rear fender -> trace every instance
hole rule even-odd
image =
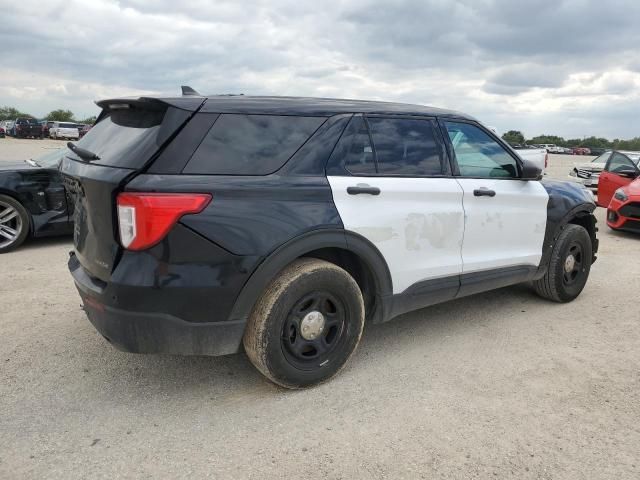
[[[391,277],[387,265],[378,249],[365,238],[355,233],[337,229],[322,229],[324,230],[310,232],[297,237],[289,241],[268,255],[256,269],[245,285],[236,300],[229,319],[231,321],[246,321],[251,313],[255,304],[271,280],[291,262],[313,251],[326,248],[337,248],[346,250],[355,254],[369,269],[374,277],[376,302],[376,307],[371,316],[373,322],[377,323],[389,317],[391,304],[388,300],[393,293]]]

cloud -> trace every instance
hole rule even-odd
[[[640,44],[640,30],[636,24],[640,14],[640,3],[634,0],[610,0],[606,3],[577,0],[538,0],[525,3],[508,0],[339,1],[307,2],[288,0],[215,1],[199,0],[179,3],[167,0],[63,0],[23,0],[4,5],[0,30],[1,57],[0,104],[12,105],[40,116],[55,108],[70,108],[82,117],[96,112],[94,99],[130,94],[178,93],[181,84],[188,84],[202,92],[328,96],[389,100],[428,104],[465,111],[502,130],[521,129],[532,135],[544,131],[567,135],[611,135],[626,137],[640,135],[628,114],[640,104],[640,68],[634,48]]]

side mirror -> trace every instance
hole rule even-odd
[[[624,166],[619,169],[611,173],[624,177],[634,179],[640,176],[640,172],[636,169],[626,166]]]
[[[542,177],[542,169],[535,163],[525,159],[521,160],[523,161],[521,180],[540,180]]]

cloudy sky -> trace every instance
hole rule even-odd
[[[628,138],[640,135],[640,0],[485,0],[345,1],[253,0],[249,1],[101,0],[0,0],[0,105],[15,106],[39,116],[55,108],[71,108],[79,118],[97,113],[96,99],[124,95],[176,92],[185,83],[204,93],[231,93],[322,96],[399,101],[446,107],[469,113],[500,130],[521,129],[528,137],[544,133],[573,137],[588,135]]]

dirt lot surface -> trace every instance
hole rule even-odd
[[[393,322],[367,328],[360,348],[343,374],[326,384],[306,391],[292,392],[279,389],[262,378],[242,355],[219,358],[193,358],[135,355],[118,352],[99,336],[86,319],[65,264],[72,242],[67,238],[33,241],[0,260],[0,478],[253,478],[262,480],[272,478],[459,478],[640,479],[640,314],[637,307],[640,288],[640,237],[609,231],[600,209],[600,257],[583,294],[571,304],[560,305],[541,300],[523,286],[502,289],[415,312]],[[50,141],[0,139],[0,161],[27,157],[62,143]],[[563,179],[575,157],[553,156],[551,175]]]

